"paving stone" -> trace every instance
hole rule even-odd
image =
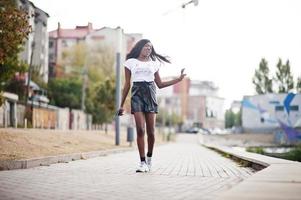
[[[67,163],[62,163],[25,169],[6,171],[0,171],[0,199],[91,199],[154,199],[158,200],[163,199],[214,199],[223,191],[228,190],[254,173],[253,169],[243,168],[233,161],[224,157],[217,153],[198,144],[198,138],[194,135],[180,135],[177,142],[164,145],[156,146],[153,155],[153,168],[151,172],[147,173],[135,173],[136,167],[139,161],[138,152],[134,151],[112,154],[106,156],[93,158],[85,160],[78,160]]]

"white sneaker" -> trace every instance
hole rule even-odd
[[[146,163],[149,169],[150,172],[152,165],[152,157],[146,157]]]
[[[149,169],[145,161],[142,161],[139,165],[136,171],[137,172],[148,172],[149,170]]]

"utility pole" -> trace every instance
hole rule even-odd
[[[121,71],[120,73],[121,65],[121,57],[123,36],[123,32],[121,28],[119,27],[115,30],[117,30],[117,42],[116,61],[116,92],[115,96],[116,100],[116,110],[119,109],[121,102]],[[118,114],[115,118],[115,145],[119,145],[120,143],[120,117]]]
[[[82,90],[81,105],[81,109],[84,113],[85,109],[85,100],[86,96],[87,80],[87,72],[88,74],[87,65],[87,60],[88,52],[86,47],[85,59],[84,57],[85,61],[84,59],[83,73],[83,77]]]
[[[25,105],[27,108],[29,97],[29,92],[31,79],[32,69],[33,57],[35,45],[35,44],[34,40],[31,45],[31,54],[29,68],[27,78],[26,96],[25,97]]]

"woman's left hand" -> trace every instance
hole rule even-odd
[[[184,75],[184,71],[185,69],[184,67],[181,71],[181,74],[179,78],[179,82],[180,80],[181,82],[186,75],[185,73]]]

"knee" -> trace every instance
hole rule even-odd
[[[147,133],[147,138],[150,139],[154,140],[155,138],[155,137],[154,133],[149,133],[148,135]]]
[[[155,138],[154,129],[148,129],[147,132],[147,137],[153,139]]]
[[[145,129],[142,127],[136,127],[137,135],[139,137],[143,137],[145,132]]]

